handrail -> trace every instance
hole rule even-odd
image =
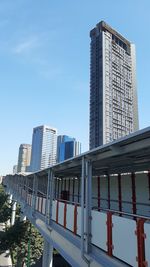
[[[127,204],[131,204],[136,203],[137,205],[141,205],[150,207],[150,204],[139,202],[135,202],[131,201],[121,200],[121,202]],[[93,197],[91,198],[94,199],[98,200],[99,198],[99,200],[108,201],[112,202],[119,203],[119,200],[112,199],[108,200],[107,198],[103,198]]]
[[[145,219],[150,221],[150,217],[141,215],[140,214],[136,214],[125,212],[115,210],[111,209],[100,208],[100,210],[101,211],[110,212],[116,214],[117,214],[121,215],[119,214],[131,217]],[[99,208],[95,207],[93,207],[93,210],[98,210]]]

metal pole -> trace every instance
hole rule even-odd
[[[46,204],[46,223],[49,224],[49,206],[50,202],[49,204],[50,194],[50,181],[51,171],[49,168],[48,173],[48,179],[47,177],[48,180],[47,185],[47,189]]]
[[[50,190],[49,194],[50,198],[49,205],[49,224],[51,224],[52,212],[53,205],[53,201],[54,187],[54,174],[51,168],[50,179]]]
[[[32,215],[35,211],[36,209],[36,201],[38,186],[38,182],[37,175],[34,174],[33,184],[32,193],[32,208],[31,206],[32,210]]]
[[[8,200],[8,204],[11,204],[12,202],[12,194],[9,194]]]
[[[86,253],[88,254],[90,252],[91,244],[91,210],[92,202],[91,204],[92,200],[92,166],[90,161],[87,161],[86,164]]]
[[[81,256],[86,263],[87,263],[88,267],[90,266],[90,262],[86,257],[84,253],[85,253],[84,250],[84,233],[85,235],[84,230],[84,218],[85,218],[84,214],[84,210],[85,202],[84,204],[85,197],[85,193],[88,193],[86,192],[85,191],[85,159],[86,158],[82,157],[82,169],[81,190]]]
[[[15,222],[16,210],[16,201],[13,201],[12,209],[11,222],[12,227],[13,226]]]
[[[82,161],[82,170],[81,185],[81,253],[83,257],[84,253],[84,195],[85,193],[84,188],[85,176],[84,178],[85,166],[85,160],[83,156]]]
[[[45,238],[44,241],[43,256],[42,267],[52,267],[53,265],[53,246],[49,243],[48,242]]]

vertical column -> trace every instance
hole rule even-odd
[[[85,196],[85,160],[83,156],[82,161],[82,172],[81,176],[82,174],[81,181],[81,254],[83,258],[84,256],[84,213],[85,199],[84,194]]]
[[[9,194],[8,200],[8,204],[11,204],[12,202],[12,194]]]
[[[90,262],[89,261],[85,255],[86,252],[86,254],[90,252],[91,234],[91,183],[92,167],[90,163],[89,165],[89,161],[86,161],[85,163],[85,159],[86,158],[82,157],[82,170],[81,189],[81,255],[83,259],[87,264],[89,266],[90,266]],[[86,221],[86,223],[84,226],[84,221]],[[86,219],[85,217],[86,214]],[[86,229],[86,233],[85,231]]]
[[[90,160],[86,161],[86,243],[85,241],[86,249],[86,253],[89,253],[91,249],[91,218],[92,220],[91,216],[92,200],[92,165]]]
[[[149,201],[150,199],[150,170],[148,170],[148,175],[147,173],[148,179],[148,183],[149,195]]]
[[[59,187],[60,183],[60,179],[58,177],[58,185],[57,190],[56,199],[59,199],[60,198],[59,189],[60,185]]]
[[[12,193],[11,195],[9,191],[8,200],[8,204],[12,204]],[[10,218],[7,222],[7,224],[9,227],[11,223],[11,219]]]
[[[80,178],[78,176],[78,203],[80,203]]]
[[[50,196],[50,178],[51,172],[49,168],[48,172],[47,181],[47,187],[46,202],[46,212],[45,217],[46,215],[45,220],[48,225],[49,223],[49,206],[50,202],[49,204]],[[55,198],[56,196],[56,180],[55,182]]]
[[[118,174],[118,197],[119,207],[119,211],[123,212],[122,211],[122,196],[121,183],[121,174]],[[122,216],[122,214],[119,215]]]
[[[144,227],[145,219],[139,218],[137,220],[137,229],[135,233],[136,233],[137,237],[137,257],[138,267],[143,267],[148,266],[148,264],[145,260],[145,240],[146,236],[144,232]]]
[[[72,196],[72,202],[74,202],[74,198],[75,186],[75,178],[73,178],[73,183]]]
[[[74,209],[74,224],[73,231],[76,236],[77,232],[77,204],[75,204]]]
[[[98,206],[98,211],[100,211],[100,176],[98,176],[97,179],[97,185],[98,193],[97,191],[98,195],[98,204],[97,202]]]
[[[45,238],[44,241],[43,256],[42,267],[52,267],[53,265],[53,247],[50,243],[49,244]]]
[[[56,223],[58,223],[59,211],[59,200],[57,200],[56,211]]]
[[[68,187],[69,197],[69,201],[70,199],[70,179],[69,177],[68,183]]]
[[[29,185],[29,181],[27,176],[24,181],[24,179],[22,179],[23,184],[23,188],[22,193],[23,193],[22,197],[24,198],[25,202],[29,203],[28,202],[28,197]],[[25,193],[24,191],[25,189]]]
[[[133,214],[136,214],[136,193],[135,178],[135,173],[131,173],[131,177],[132,187],[132,200]]]
[[[64,189],[66,192],[66,177],[64,180]]]
[[[15,222],[16,210],[16,201],[13,201],[12,208],[11,222],[12,227],[13,226]]]
[[[35,212],[36,208],[36,201],[37,197],[38,185],[38,180],[37,175],[34,174],[33,184],[32,199],[32,214]]]
[[[55,198],[56,200],[57,188],[57,178],[55,178],[54,183],[55,186],[53,187],[55,188],[54,191]]]
[[[63,178],[61,178],[61,189],[60,200],[62,197],[63,185]]]
[[[112,242],[112,225],[113,227],[112,222],[112,214],[113,213],[109,212],[107,214],[107,224],[106,222],[107,226],[107,254],[110,256],[112,256],[113,245]]]
[[[52,169],[51,168],[48,172],[48,183],[47,192],[46,207],[46,223],[50,225],[51,224],[52,212],[53,199],[54,187],[54,177]]]

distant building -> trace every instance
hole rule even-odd
[[[57,161],[58,163],[75,156],[79,155],[81,152],[81,143],[76,141],[76,139],[65,135],[59,135],[57,139]]]
[[[97,147],[117,139],[137,130],[139,129],[138,116],[137,94],[136,81],[136,65],[135,46],[104,22],[102,21],[97,24],[95,28],[91,30],[90,35],[91,39],[90,60],[90,123],[90,149]]]
[[[13,168],[13,174],[16,174],[17,173],[18,165],[14,165]]]
[[[29,170],[31,155],[31,145],[29,144],[21,144],[19,148],[18,163],[17,172],[28,172]]]
[[[32,147],[31,162],[30,171],[34,172],[48,167],[53,165],[56,163],[56,159],[57,139],[57,129],[44,125],[36,127],[33,130],[32,143]]]
[[[0,184],[1,184],[3,180],[3,176],[0,176]]]

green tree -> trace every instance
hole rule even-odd
[[[0,232],[0,253],[10,249],[11,253],[13,262],[17,267],[21,267],[24,266],[24,263],[29,264],[26,266],[30,266],[33,262],[34,263],[41,257],[43,248],[43,239],[39,232],[38,231],[28,220],[26,221],[21,221],[19,220],[20,216],[20,208],[21,207],[17,206],[17,213],[18,215],[14,225],[9,227],[6,227],[5,232]],[[0,186],[0,222],[6,222],[11,216],[11,206],[8,202],[8,196],[6,195],[4,190],[2,186]]]
[[[40,257],[42,255],[43,245],[43,239],[39,232],[37,231],[33,225],[31,225],[29,221],[22,222],[18,221],[12,226],[5,230],[6,231],[1,234],[0,241],[0,252],[3,252],[9,249],[12,253],[12,259],[14,264],[17,264],[17,266],[24,266],[24,263],[27,263],[27,261],[31,264],[35,263]],[[29,256],[30,254],[30,258],[29,260]]]
[[[4,223],[10,219],[11,217],[11,204],[8,203],[8,196],[5,192],[2,185],[0,185],[0,223]]]
[[[28,221],[27,221],[23,223],[24,228],[21,231],[21,240],[15,240],[15,241],[12,247],[13,253],[13,260],[15,264],[18,263],[17,267],[25,265],[24,264],[24,263],[29,264],[26,266],[29,266],[34,263],[41,257],[43,249],[43,239],[42,237],[36,228]],[[18,230],[18,225],[17,228]]]

